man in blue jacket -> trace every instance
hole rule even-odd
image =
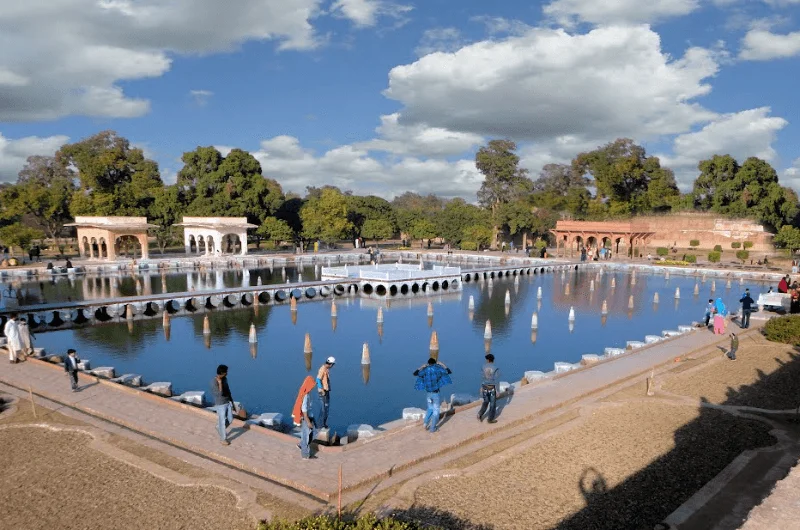
[[[426,391],[427,409],[424,418],[424,426],[429,429],[430,433],[434,433],[438,431],[437,425],[439,420],[440,412],[440,391],[441,387],[452,383],[450,375],[453,372],[442,363],[433,358],[429,358],[428,362],[413,373],[417,378],[414,389]]]
[[[750,321],[750,317],[752,310],[752,308],[755,303],[750,294],[749,288],[746,290],[740,301],[742,305],[742,311],[741,328],[749,328]]]

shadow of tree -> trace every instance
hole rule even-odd
[[[475,523],[457,516],[449,512],[428,506],[412,506],[411,508],[391,513],[393,517],[398,520],[407,522],[420,523],[435,528],[446,530],[493,530],[495,527]]]

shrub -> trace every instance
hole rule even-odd
[[[717,263],[720,261],[721,257],[721,253],[718,251],[713,251],[708,254],[708,261],[713,263]]]
[[[744,249],[749,249],[753,247],[754,243],[751,241],[744,241],[743,244]]]
[[[469,241],[462,241],[460,245],[461,250],[472,251],[476,251],[478,250],[477,246],[477,243]]]
[[[731,245],[732,248],[735,249],[739,249],[741,246],[741,242],[732,242]]]
[[[538,239],[538,240],[534,242],[534,247],[537,249],[541,250],[541,248],[546,248],[547,246],[547,241],[540,239]]]
[[[273,522],[261,522],[256,530],[371,530],[375,529],[384,530],[418,530],[424,528],[419,523],[400,521],[391,517],[379,520],[373,515],[369,514],[352,519],[343,517],[341,521],[335,516],[324,515],[307,517],[296,522],[277,521]]]
[[[770,319],[764,327],[762,332],[767,340],[777,342],[795,345],[800,345],[800,316],[796,315],[789,315]]]
[[[696,255],[686,255],[685,260],[688,263],[694,264],[697,262],[697,258]]]
[[[660,256],[667,256],[669,253],[669,249],[665,247],[658,247],[656,250],[657,255]]]
[[[736,257],[744,263],[749,257],[749,252],[746,250],[740,250],[736,252]]]
[[[690,241],[690,247],[697,247],[700,245],[700,241],[695,239]]]
[[[721,253],[722,251],[722,246],[718,244],[714,246],[714,251],[717,252]]]

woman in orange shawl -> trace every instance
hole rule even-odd
[[[301,426],[301,437],[300,442],[301,456],[305,459],[312,458],[310,451],[310,444],[313,437],[313,421],[311,417],[312,410],[310,393],[316,386],[315,380],[310,376],[306,376],[300,388],[293,408],[292,415],[294,423]]]

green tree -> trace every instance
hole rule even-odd
[[[14,254],[14,247],[19,247],[23,253],[28,249],[33,241],[44,237],[44,233],[40,230],[19,223],[16,223],[0,228],[0,242],[9,248],[10,254],[13,258]]]
[[[260,237],[268,241],[274,242],[276,246],[282,241],[294,241],[295,233],[286,221],[272,217],[266,217],[256,231]]]
[[[71,198],[70,211],[71,215],[120,215],[145,216],[154,200],[154,191],[163,186],[156,162],[146,158],[141,149],[132,147],[129,141],[112,131],[104,131],[75,143],[62,146],[55,156],[55,165],[62,167],[73,167],[77,169],[79,186]]]
[[[493,245],[500,227],[496,221],[499,208],[503,205],[531,192],[533,188],[533,184],[527,176],[527,171],[519,166],[520,159],[516,153],[517,146],[512,140],[491,140],[488,145],[480,148],[476,154],[476,167],[484,176],[484,180],[477,194],[478,200],[481,205],[491,210],[493,219],[495,219]]]
[[[369,219],[364,222],[361,231],[361,236],[368,240],[372,239],[376,241],[387,240],[394,236],[395,232],[395,228],[389,220],[385,219]]]
[[[747,259],[749,259],[749,251],[745,250],[737,250],[736,255],[737,259],[741,260],[743,264],[744,264]]]
[[[424,245],[424,240],[428,239],[429,240],[434,238],[437,236],[436,231],[436,227],[434,223],[428,219],[423,218],[413,221],[409,230],[409,236],[413,239],[419,239],[421,249]]]
[[[414,221],[423,218],[433,220],[436,215],[443,210],[445,203],[443,199],[431,194],[424,196],[411,192],[406,192],[401,195],[395,197],[391,203],[395,213],[398,228],[403,233],[408,234]]]
[[[773,239],[773,243],[778,247],[788,249],[792,255],[800,249],[800,229],[793,226],[783,225]]]
[[[457,198],[447,202],[442,210],[436,213],[433,220],[436,227],[436,233],[446,241],[452,244],[459,244],[463,237],[463,231],[465,227],[478,224],[481,225],[491,226],[490,214],[485,210],[474,205],[466,203],[463,199]]]
[[[3,189],[0,193],[0,200],[7,216],[16,217],[28,216],[58,244],[64,226],[71,218],[69,211],[70,200],[75,189],[73,172],[57,162],[55,157],[41,156],[32,156],[27,159],[26,165],[20,172],[17,184]]]
[[[367,221],[374,221],[381,220],[386,222],[390,228],[391,233],[394,234],[397,224],[395,213],[391,203],[382,198],[375,196],[354,196],[347,196],[348,210],[348,218],[353,226],[353,238],[361,237],[370,238],[363,233],[363,229]]]
[[[343,239],[352,231],[352,224],[348,219],[348,206],[347,199],[341,192],[331,189],[324,189],[319,196],[308,200],[303,206],[300,212],[303,226],[302,236],[307,240],[319,240],[330,243]]]
[[[179,234],[178,234],[174,225],[180,221],[185,205],[182,199],[180,187],[177,184],[169,186],[163,187],[154,191],[154,201],[150,208],[148,216],[148,221],[158,227],[150,230],[156,238],[157,245],[161,253],[164,254],[166,247],[175,242]]]
[[[568,212],[573,218],[580,219],[586,217],[588,203],[591,199],[591,195],[588,189],[589,179],[584,176],[577,174],[571,166],[560,164],[549,164],[544,166],[539,176],[533,183],[533,190],[532,199],[535,206],[556,212]]]
[[[477,250],[479,250],[483,247],[487,247],[492,241],[492,229],[484,225],[475,225],[464,228],[463,233],[463,240],[473,242],[477,245]]]
[[[610,216],[623,216],[655,210],[666,210],[680,194],[671,171],[661,167],[658,157],[647,156],[645,149],[629,139],[619,139],[595,150],[579,154],[573,162],[573,171],[580,176],[592,175],[599,199],[608,201],[608,211]]]

